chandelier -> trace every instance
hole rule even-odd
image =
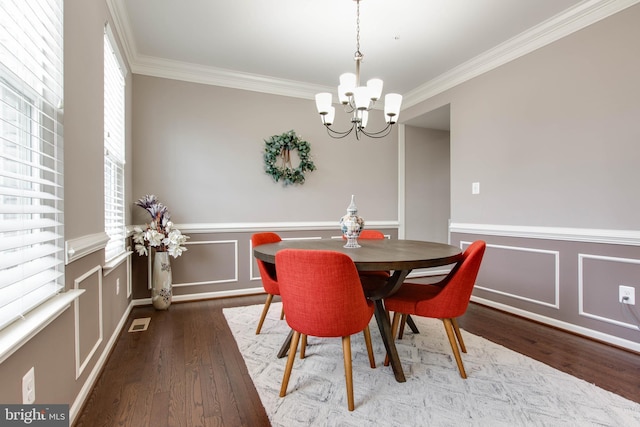
[[[332,94],[327,92],[316,94],[315,98],[317,110],[321,117],[322,122],[326,128],[329,135],[334,138],[343,138],[355,131],[356,139],[360,139],[361,134],[374,138],[381,138],[387,136],[398,119],[402,98],[401,94],[391,93],[384,96],[384,113],[386,124],[384,128],[378,131],[366,131],[369,112],[380,98],[382,94],[383,80],[375,78],[368,80],[366,86],[360,86],[360,65],[364,56],[360,51],[360,10],[359,5],[361,0],[353,0],[357,2],[356,15],[356,50],[354,57],[356,64],[356,73],[345,73],[340,76],[340,83],[338,87],[338,94],[339,100],[347,114],[352,114],[351,121],[351,127],[345,131],[338,131],[331,128],[335,117],[335,109],[332,105]]]

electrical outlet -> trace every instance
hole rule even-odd
[[[473,182],[472,185],[472,194],[476,195],[480,193],[480,183],[478,182]]]
[[[619,286],[619,302],[624,304],[635,305],[635,288],[630,286],[621,286],[623,285]]]
[[[116,280],[116,295],[119,295],[120,289],[120,281],[118,277]]]
[[[24,376],[22,380],[22,384],[23,404],[33,404],[35,401],[35,372],[33,366]]]

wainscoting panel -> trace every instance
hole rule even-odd
[[[76,370],[76,379],[78,379],[97,350],[102,342],[104,332],[103,315],[102,292],[102,267],[99,265],[74,280],[74,288],[86,290],[79,298],[74,301],[75,362]]]
[[[559,251],[545,250],[514,246],[487,244],[482,269],[479,275],[475,289],[550,307],[559,308]],[[462,248],[466,248],[471,242],[461,241]]]
[[[466,224],[450,224],[451,244],[464,248],[475,240],[487,241],[487,249],[472,297],[473,301],[635,351],[640,353],[640,235],[635,232],[557,228],[525,227]],[[618,302],[619,285],[634,287],[636,294],[637,305],[628,305]]]
[[[189,292],[186,288],[201,287],[223,283],[234,283],[238,281],[238,240],[200,240],[187,243],[187,251],[180,257],[171,259],[174,293],[179,294]]]
[[[639,330],[636,322],[640,321],[632,316],[632,308],[637,307],[640,301],[636,300],[636,305],[624,305],[619,303],[619,285],[628,286],[636,288],[636,298],[640,298],[637,293],[640,289],[640,259],[635,258],[631,259],[590,254],[579,254],[579,309],[580,315],[635,330]]]

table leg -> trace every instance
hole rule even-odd
[[[398,382],[406,382],[404,374],[394,341],[391,331],[391,325],[385,309],[382,300],[375,300],[375,311],[374,311],[376,319],[386,351],[389,356],[390,363],[392,367],[395,377]]]
[[[408,315],[407,318],[406,322],[409,326],[413,333],[418,334],[419,332],[419,331],[415,323],[410,315]]]
[[[294,331],[291,329],[277,355],[278,358],[283,358],[287,356],[291,342]]]

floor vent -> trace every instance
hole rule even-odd
[[[129,332],[138,332],[147,330],[148,327],[151,319],[148,317],[146,318],[142,318],[134,319],[128,331]]]

